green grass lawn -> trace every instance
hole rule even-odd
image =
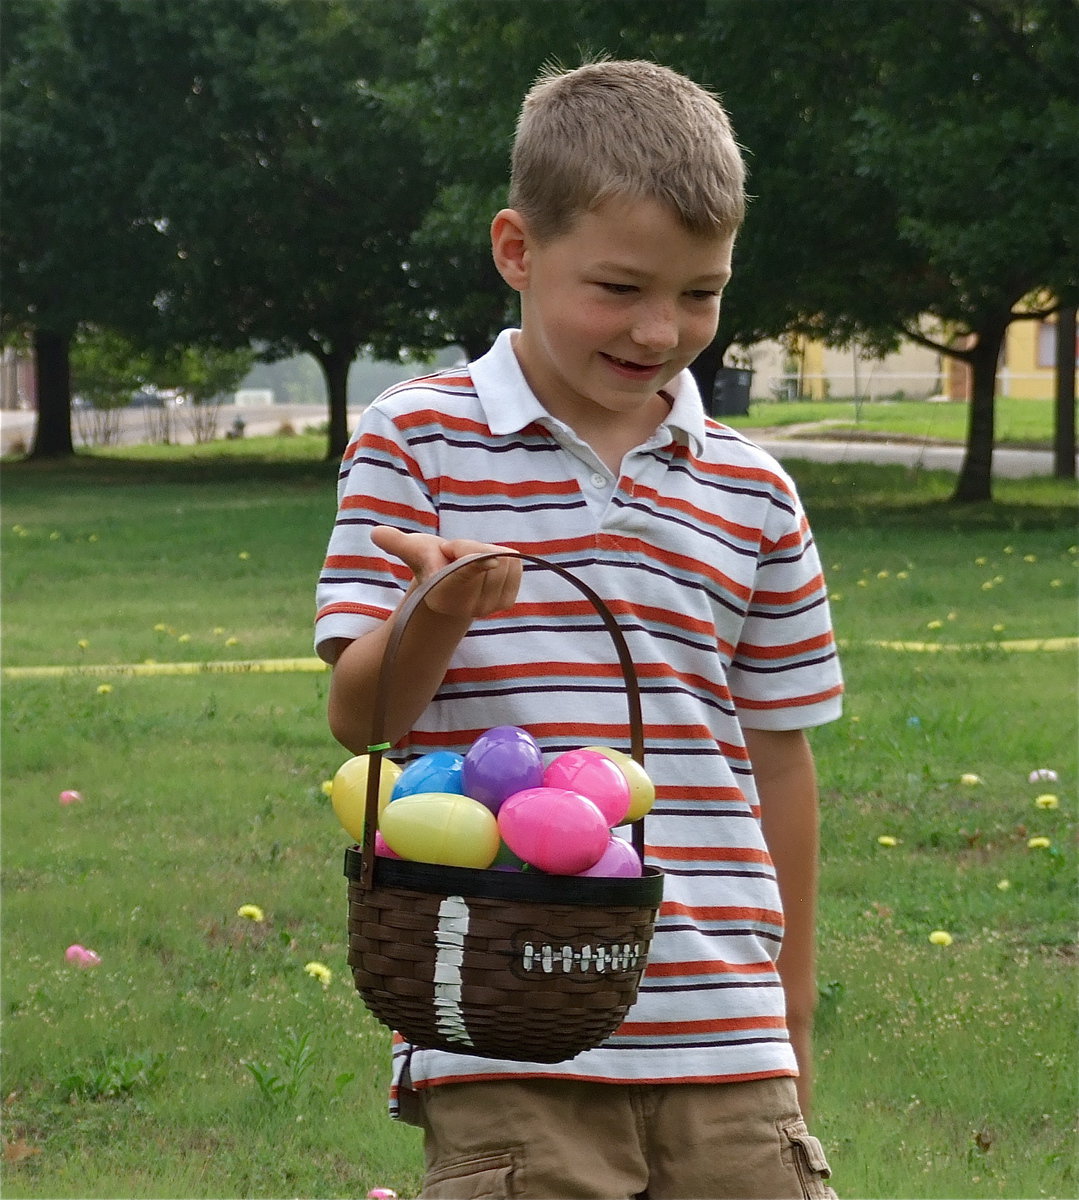
[[[838,399],[829,401],[753,402],[747,416],[721,419],[735,427],[752,428],[779,428],[822,424],[818,433],[834,437],[886,434],[903,438],[965,442],[969,412],[967,403],[900,400],[855,401]],[[1052,445],[1053,402],[1049,400],[1023,400],[998,396],[996,407],[996,444],[1048,448]]]
[[[5,678],[3,689],[3,1195],[14,1197],[348,1197],[382,1185],[413,1196],[421,1180],[417,1133],[384,1118],[388,1036],[355,997],[345,960],[345,842],[321,787],[346,756],[325,730],[325,673],[80,674]],[[998,481],[996,505],[950,507],[948,477],[889,468],[793,464],[828,569],[848,686],[845,717],[813,734],[821,782],[823,836],[816,1122],[844,1197],[1075,1196],[1076,1029],[1075,980],[1076,653],[1073,649],[1009,649],[1076,635],[1075,487],[1056,481]],[[312,588],[334,512],[334,472],[317,437],[220,451],[165,450],[5,468],[2,529],[4,666],[193,663],[311,657]],[[94,948],[102,964],[82,971],[63,959],[72,942]],[[331,969],[327,984],[304,970],[313,962]],[[263,909],[262,922],[236,915],[248,903]],[[79,789],[82,802],[60,805],[62,790]],[[1056,771],[1057,781],[1028,779],[1038,767]]]

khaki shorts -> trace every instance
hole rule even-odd
[[[537,1200],[628,1200],[637,1196],[655,1200],[729,1198],[786,1198],[822,1200],[836,1195],[825,1183],[830,1173],[818,1140],[811,1136],[799,1112],[793,1080],[778,1078],[732,1084],[626,1085],[553,1080],[489,1081],[438,1086],[417,1093],[415,1111],[409,1114],[425,1131],[426,1171],[422,1196],[428,1200],[481,1200],[485,1198],[533,1198]]]

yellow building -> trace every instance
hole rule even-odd
[[[1016,321],[1010,325],[1004,347],[998,377],[999,394],[1022,399],[1052,399],[1055,386],[1056,320],[1055,316],[1047,319]]]
[[[997,377],[997,395],[1021,399],[1052,400],[1055,394],[1055,366],[1057,319],[1055,314],[1045,319],[1016,320],[1009,325],[1002,350]],[[946,392],[952,399],[966,400],[970,398],[970,370],[964,362],[949,357],[946,362]]]

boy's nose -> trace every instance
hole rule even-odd
[[[665,307],[648,310],[639,314],[631,332],[631,336],[636,344],[654,353],[671,350],[678,345],[679,337],[677,322],[673,312]]]

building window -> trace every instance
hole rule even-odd
[[[1038,323],[1037,336],[1036,361],[1039,368],[1055,368],[1055,362],[1058,321],[1054,320],[1043,320]],[[1076,360],[1079,364],[1079,334],[1077,334],[1076,347]]]

